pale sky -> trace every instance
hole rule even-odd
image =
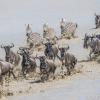
[[[23,40],[25,37],[25,24],[29,24],[28,23],[32,24],[32,26],[33,32],[37,32],[42,33],[42,26],[44,23],[48,23],[50,26],[54,27],[56,32],[60,32],[59,23],[59,22],[62,17],[66,19],[66,21],[68,21],[77,22],[79,26],[79,29],[78,29],[80,33],[83,32],[82,34],[85,34],[83,33],[88,31],[87,30],[94,27],[94,13],[100,14],[100,0],[0,0],[0,43],[9,42],[7,43],[13,42],[16,44],[18,44],[23,41]]]

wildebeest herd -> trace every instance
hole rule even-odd
[[[18,78],[15,74],[13,70],[14,70],[15,66],[19,66],[20,63],[21,65],[21,71],[24,78],[26,78],[26,75],[31,72],[34,73],[36,73],[36,68],[39,67],[40,71],[40,78],[43,82],[49,79],[49,77],[52,73],[53,79],[55,79],[55,72],[58,66],[55,64],[55,60],[58,59],[61,63],[61,67],[62,71],[64,66],[65,67],[67,72],[66,75],[71,75],[71,73],[75,67],[75,66],[77,63],[77,58],[72,54],[67,51],[71,48],[70,47],[69,45],[66,45],[66,47],[61,47],[56,43],[58,39],[64,38],[69,39],[75,37],[75,31],[78,26],[76,23],[68,22],[66,22],[62,19],[60,26],[61,30],[61,36],[60,38],[56,36],[53,28],[49,28],[49,26],[45,24],[44,23],[43,30],[43,39],[39,33],[33,33],[31,28],[29,24],[27,26],[26,30],[27,42],[28,46],[26,47],[19,47],[19,49],[16,54],[14,51],[13,53],[12,49],[14,46],[13,42],[11,45],[1,45],[1,48],[5,50],[5,60],[0,59],[0,82],[2,82],[2,79],[4,75],[9,75],[9,78],[11,74],[13,75],[14,79]],[[86,34],[85,34],[83,47],[85,48],[89,48],[90,46],[90,55],[89,53],[90,59],[92,59],[92,54],[96,55],[100,55],[100,35],[94,35],[90,36]],[[35,47],[36,48],[40,46],[43,46],[43,51],[44,55],[40,55],[36,54],[34,57],[33,55]],[[100,16],[98,15],[96,15],[95,20],[96,28],[99,28],[100,26]],[[40,63],[37,66],[37,61],[36,63],[37,58]]]

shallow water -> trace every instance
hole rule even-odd
[[[66,85],[66,87],[54,89],[47,91],[43,91],[45,92],[41,93],[34,95],[35,94],[31,95],[26,95],[14,97],[12,98],[12,97],[7,100],[14,100],[12,99],[16,100],[62,100],[60,99],[65,100],[100,100],[100,81],[99,79],[95,80],[86,79],[82,78],[83,79],[79,79],[75,80],[68,85]]]

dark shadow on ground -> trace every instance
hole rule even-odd
[[[31,84],[38,83],[42,83],[42,81],[40,80],[37,80],[29,82]]]

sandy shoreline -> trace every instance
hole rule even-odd
[[[54,89],[65,88],[63,87],[68,87],[73,83],[75,82],[73,81],[79,81],[80,79],[80,82],[85,80],[89,81],[87,80],[92,80],[96,81],[96,80],[100,79],[100,69],[99,64],[98,64],[95,62],[85,62],[78,64],[76,69],[78,73],[79,71],[80,73],[73,74],[72,76],[69,76],[63,79],[59,79],[53,80],[43,83],[34,83],[33,79],[29,80],[18,81],[18,82],[16,81],[10,82],[9,91],[10,92],[14,93],[12,94],[14,95],[6,98],[5,99],[5,100],[9,98],[9,100],[14,97],[22,96],[26,96],[29,95],[33,96],[37,94],[43,93],[50,90]],[[100,92],[100,87],[99,89],[99,94]]]

